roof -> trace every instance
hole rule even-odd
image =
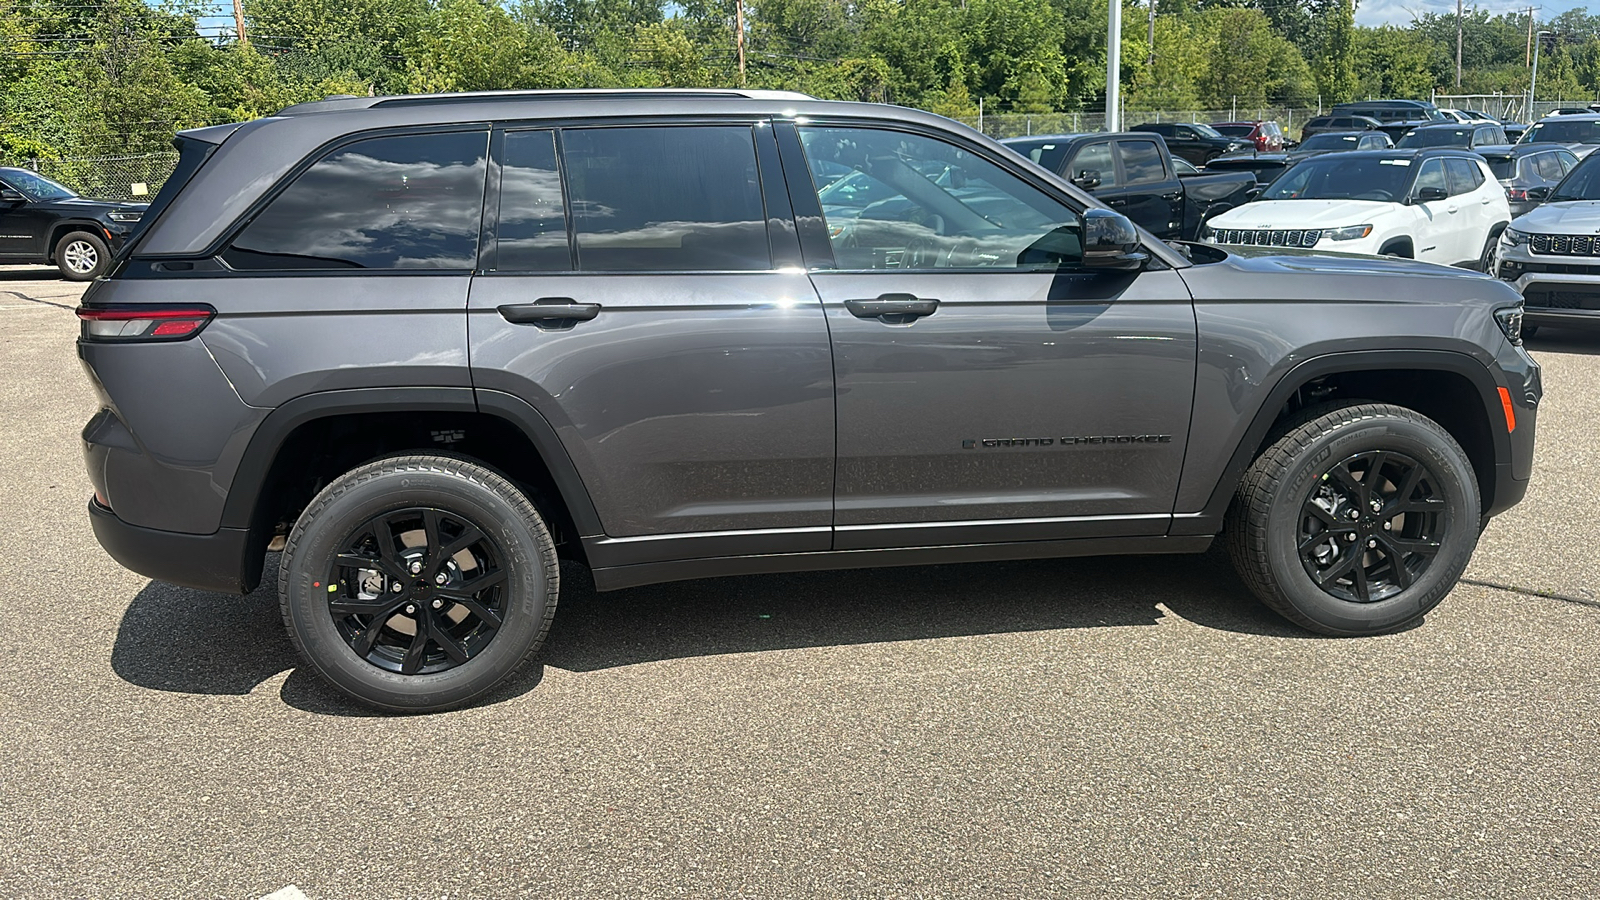
[[[1541,117],[1537,122],[1556,121],[1570,121],[1574,120],[1589,121],[1600,120],[1600,112],[1585,112],[1581,113],[1554,114]]]
[[[1390,159],[1418,159],[1440,157],[1450,157],[1471,158],[1476,155],[1475,151],[1464,148],[1447,147],[1435,148],[1392,148],[1369,150],[1344,151],[1333,154],[1328,154],[1328,158],[1345,159],[1363,159],[1367,158]],[[1324,157],[1316,156],[1311,159],[1319,159]]]
[[[1473,152],[1479,155],[1488,156],[1518,157],[1540,152],[1549,152],[1556,149],[1564,149],[1561,144],[1550,142],[1537,142],[1528,144],[1485,145],[1473,148]]]
[[[593,89],[488,91],[367,97],[340,95],[287,107],[276,114],[280,116],[384,107],[464,104],[489,102],[578,99],[637,100],[657,100],[665,98],[713,100],[724,99],[800,101],[815,100],[812,96],[795,92],[767,90],[722,89],[646,88],[642,89]]]

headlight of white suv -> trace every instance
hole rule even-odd
[[[1324,236],[1336,241],[1346,241],[1364,238],[1371,234],[1374,227],[1370,224],[1363,224],[1328,230],[1324,232]]]
[[[1502,233],[1501,238],[1503,242],[1510,246],[1517,246],[1526,244],[1529,238],[1529,234],[1510,228],[1506,228]]]

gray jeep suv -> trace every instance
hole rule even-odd
[[[179,134],[180,163],[111,273],[83,296],[80,353],[102,407],[84,429],[94,531],[112,557],[149,577],[218,592],[252,590],[269,549],[280,547],[280,604],[291,636],[309,664],[345,693],[386,710],[431,710],[467,702],[513,674],[537,652],[555,613],[560,557],[586,563],[599,590],[739,573],[1107,554],[1202,552],[1222,534],[1249,590],[1297,624],[1332,635],[1370,635],[1417,621],[1454,586],[1485,522],[1524,496],[1532,458],[1540,370],[1519,345],[1520,297],[1502,281],[1424,264],[1165,245],[1057,177],[952,121],[910,110],[751,91],[615,91],[335,99],[291,108],[267,119]],[[853,190],[817,195],[846,172]]]

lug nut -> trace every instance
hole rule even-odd
[[[405,607],[405,612],[408,614],[413,614],[417,611],[415,605],[409,604]]]
[[[1370,502],[1370,507],[1373,512],[1380,512],[1382,508],[1382,503],[1376,500]]]
[[[1382,526],[1384,530],[1392,530],[1392,522],[1384,522]]]
[[[440,571],[435,577],[435,583],[439,585],[443,585],[447,583],[448,579],[447,573]]]
[[[409,567],[410,574],[419,574],[422,569],[422,565],[420,561],[413,561]]]
[[[1377,545],[1376,540],[1369,539],[1367,545],[1369,549],[1375,549]]]
[[[1349,518],[1353,520],[1360,518],[1360,511],[1355,509],[1351,509],[1349,513]]]
[[[442,600],[438,599],[434,599],[431,604],[432,608],[437,609],[442,608],[443,604]]]
[[[403,586],[400,583],[396,582],[391,585],[392,592],[397,593],[401,592],[403,590]]]
[[[1345,538],[1347,542],[1354,542],[1357,538],[1356,534],[1352,533],[1347,533]]]

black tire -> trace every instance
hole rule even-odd
[[[1220,151],[1212,151],[1205,154],[1200,165],[1203,166],[1208,165],[1222,155]]]
[[[66,279],[72,281],[89,281],[105,273],[110,267],[111,255],[108,245],[101,237],[86,231],[73,231],[63,236],[56,244],[54,258],[58,268]]]
[[[1478,262],[1477,270],[1486,274],[1495,274],[1493,270],[1502,229],[1492,229],[1488,237]]]
[[[1246,470],[1224,523],[1229,552],[1239,576],[1263,603],[1294,623],[1323,634],[1349,636],[1378,634],[1403,628],[1431,611],[1455,585],[1476,547],[1481,516],[1477,484],[1470,461],[1453,437],[1436,423],[1415,411],[1382,403],[1307,410]],[[1413,468],[1423,473],[1410,481]],[[1321,587],[1313,571],[1326,580]],[[1371,492],[1358,490],[1370,482]]]
[[[526,667],[542,645],[554,616],[559,588],[558,562],[550,533],[536,508],[507,480],[482,466],[457,458],[420,455],[380,460],[353,470],[317,494],[295,524],[282,555],[279,584],[281,608],[291,639],[307,663],[337,689],[368,705],[389,711],[422,712],[449,709],[479,697]]]

